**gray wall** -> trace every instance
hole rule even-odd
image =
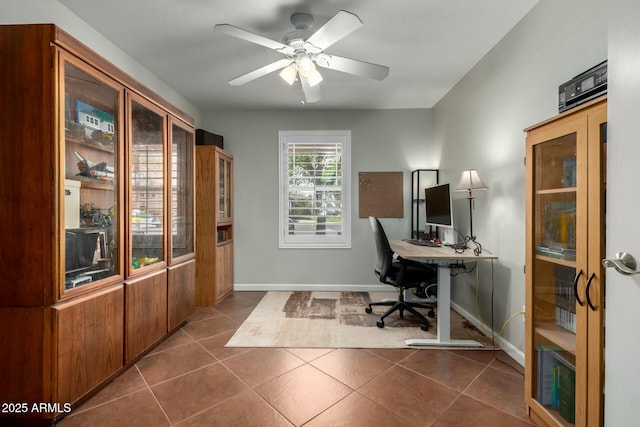
[[[437,168],[440,154],[432,149],[430,143],[431,127],[430,110],[313,111],[300,109],[288,111],[218,111],[203,114],[203,128],[224,136],[225,149],[234,155],[235,215],[235,289],[252,288],[274,289],[283,284],[292,285],[303,288],[307,285],[376,285],[376,280],[373,273],[374,249],[368,220],[359,218],[358,195],[358,172],[389,171],[404,171],[404,184],[405,217],[401,219],[381,219],[390,238],[407,238],[410,231],[410,171],[419,168]],[[348,249],[278,249],[278,130],[307,130],[326,129],[352,130],[352,247]]]
[[[521,311],[524,303],[524,256],[525,204],[524,167],[525,139],[524,128],[557,114],[557,86],[583,71],[607,59],[607,0],[541,0],[524,19],[470,71],[433,109],[434,136],[430,143],[441,148],[443,181],[456,184],[462,169],[476,168],[490,190],[475,193],[474,232],[483,246],[501,258],[494,264],[493,277],[490,263],[480,263],[479,316],[476,309],[475,296],[476,281],[474,274],[454,277],[452,284],[452,299],[458,306],[475,317],[490,323],[492,282],[494,285],[494,328],[497,332],[510,316]],[[510,323],[503,335],[520,359],[524,349],[524,325],[520,317]],[[468,204],[465,193],[459,194],[454,202],[455,223],[465,234],[469,232]]]

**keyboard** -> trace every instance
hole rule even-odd
[[[437,247],[441,247],[442,245],[443,244],[427,240],[419,239],[407,239],[406,241],[411,244],[418,245],[418,246]]]

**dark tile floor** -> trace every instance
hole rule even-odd
[[[263,296],[263,292],[236,292],[214,307],[198,307],[187,324],[114,380],[60,423],[59,427],[90,426],[138,427],[155,426],[261,426],[346,426],[351,427],[414,426],[533,426],[525,412],[523,368],[500,350],[401,349],[372,350],[366,349],[224,348],[225,344]]]

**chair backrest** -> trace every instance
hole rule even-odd
[[[380,222],[376,217],[371,217],[370,215],[369,219],[375,242],[377,256],[375,266],[375,272],[381,282],[388,283],[388,278],[392,271],[393,257],[393,252],[390,246],[388,239]]]

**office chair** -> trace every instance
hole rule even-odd
[[[422,282],[435,283],[437,279],[437,269],[430,265],[400,258],[394,259],[394,254],[380,221],[374,217],[369,218],[376,246],[377,257],[375,265],[375,273],[381,283],[388,284],[398,288],[399,296],[396,301],[390,300],[369,303],[365,309],[366,313],[372,313],[372,306],[391,306],[381,317],[376,324],[379,328],[384,328],[384,318],[398,310],[402,320],[406,309],[421,321],[421,330],[428,331],[429,323],[425,316],[415,309],[422,308],[429,309],[428,316],[435,317],[434,304],[405,301],[405,290],[420,287]]]

